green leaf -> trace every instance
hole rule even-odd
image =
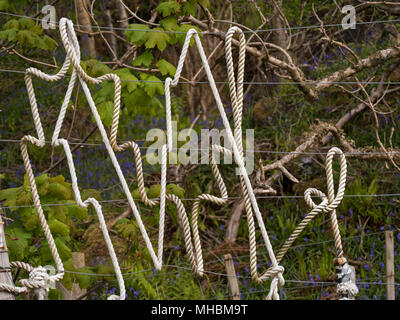
[[[35,27],[35,23],[32,19],[26,18],[22,18],[18,20],[19,24],[20,31],[21,30],[29,30],[34,28]]]
[[[54,218],[64,223],[66,222],[66,216],[68,213],[68,204],[67,206],[61,205],[57,206],[55,206],[51,207],[51,209],[49,213],[49,219],[53,219]]]
[[[68,215],[76,218],[80,220],[87,219],[88,217],[88,209],[86,208],[82,208],[76,205],[69,205],[68,208]]]
[[[166,18],[161,20],[160,23],[161,26],[165,29],[169,31],[174,31],[178,29],[179,27],[177,18],[173,16],[170,16]]]
[[[152,97],[157,93],[161,95],[164,95],[164,86],[162,81],[157,77],[153,75],[152,75],[145,79],[150,82],[146,82],[145,85],[144,89],[147,94],[151,97]]]
[[[76,278],[79,284],[79,286],[81,289],[85,289],[89,287],[92,282],[96,280],[91,277],[92,276],[80,274]],[[77,272],[86,273],[93,273],[93,271],[89,268],[85,267],[77,270]]]
[[[83,201],[87,200],[89,198],[93,198],[99,200],[99,201],[102,200],[101,193],[101,192],[95,189],[86,189],[81,192],[81,196]]]
[[[103,121],[104,125],[110,127],[112,123],[113,116],[114,104],[112,101],[107,101],[100,103],[97,107],[99,113],[102,121]]]
[[[44,35],[43,38],[43,40],[46,45],[48,49],[48,50],[52,51],[55,50],[55,49],[58,45],[57,41],[56,41],[48,36],[46,35]]]
[[[181,24],[183,25],[180,25],[177,31],[181,32],[176,34],[175,35],[179,42],[183,44],[185,40],[186,36],[186,33],[191,29],[195,29],[198,33],[199,31],[200,33],[200,29],[192,25],[185,24]],[[191,47],[194,43],[194,38],[192,37],[190,41],[190,45]],[[200,37],[202,36],[201,32],[199,35]]]
[[[0,0],[0,10],[2,11],[6,11],[10,6],[9,2],[6,0]]]
[[[209,0],[197,0],[200,5],[204,8],[208,8],[210,5]]]
[[[154,58],[151,52],[149,51],[145,51],[142,55],[139,56],[133,61],[132,65],[135,66],[139,66],[143,65],[147,67],[149,67],[151,64]]]
[[[166,47],[168,41],[170,37],[167,33],[161,31],[165,31],[161,28],[155,28],[151,30],[155,30],[153,32],[149,32],[149,34],[145,43],[145,47],[148,48],[155,48],[156,45],[160,51],[163,51]]]
[[[124,96],[124,101],[125,105],[129,111],[134,113],[135,111],[136,113],[139,108],[147,108],[151,102],[151,98],[149,96],[143,88],[138,87],[138,88],[129,94]]]
[[[15,29],[18,30],[19,28],[19,24],[18,20],[14,19],[7,21],[3,26],[3,30],[11,29]]]
[[[55,236],[54,241],[60,256],[63,261],[70,259],[72,255],[72,253],[70,249],[61,238]],[[39,250],[42,258],[42,263],[47,263],[53,260],[53,259],[49,246],[47,242],[43,242]]]
[[[167,61],[163,59],[160,59],[157,63],[157,67],[158,67],[162,75],[164,75],[164,76],[168,74],[173,77],[175,75],[176,69],[172,64]]]
[[[52,182],[54,183],[50,183],[48,187],[49,193],[54,196],[58,199],[66,200],[71,199],[72,194],[72,190],[57,182]]]
[[[28,30],[20,30],[17,34],[16,38],[19,43],[25,45],[27,45],[31,47],[35,47],[36,46],[35,39],[38,36],[32,32]]]
[[[11,42],[16,40],[17,30],[15,29],[8,29],[10,30],[0,31],[0,39],[9,41]]]
[[[195,16],[197,14],[197,10],[196,5],[194,1],[195,0],[188,0],[183,7],[183,11],[184,15],[190,15]]]
[[[180,4],[175,1],[167,1],[159,4],[157,8],[157,11],[162,14],[163,17],[165,17],[175,13],[179,12],[180,8]]]
[[[103,82],[100,87],[100,89],[95,92],[93,96],[94,102],[95,100],[96,105],[108,100],[112,100],[115,92],[114,83],[112,82]],[[122,87],[124,84],[125,83],[122,83]]]
[[[125,32],[126,37],[127,35],[127,40],[132,43],[138,44],[139,43],[146,40],[149,32],[145,31],[150,29],[147,25],[143,24],[131,24],[127,26],[128,31],[127,29]],[[128,30],[131,29],[133,30]]]
[[[159,184],[155,184],[157,185],[153,185],[149,188],[148,197],[152,199],[152,198],[156,198],[160,197],[161,185]]]
[[[6,237],[6,241],[8,249],[10,256],[10,260],[23,260],[25,257],[25,251],[27,248],[29,244],[29,240],[31,239],[31,235],[28,233],[26,233],[23,229],[15,227],[11,227],[7,229],[7,234],[11,235],[8,237]]]
[[[67,225],[60,221],[56,219],[50,219],[48,223],[49,226],[52,233],[54,234],[58,234],[65,237],[69,236],[70,230],[70,229]]]
[[[137,77],[132,74],[129,68],[123,68],[114,71],[120,78],[122,87],[126,87],[129,93],[135,90],[139,83]]]
[[[115,225],[114,227],[116,230],[118,232],[125,238],[135,239],[138,233],[139,229],[136,223],[136,222],[126,219],[126,221],[123,221]]]
[[[184,198],[185,192],[185,190],[177,185],[172,183],[170,184],[168,184],[166,188],[167,193],[171,193],[179,197],[180,198]]]
[[[32,214],[24,224],[26,231],[31,231],[35,230],[38,225],[39,225],[39,220],[36,214]]]

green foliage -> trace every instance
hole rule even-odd
[[[162,75],[164,76],[168,74],[172,77],[175,75],[176,69],[172,64],[167,61],[163,59],[160,59],[157,63],[157,67],[159,68]]]
[[[175,1],[167,1],[159,4],[157,8],[157,11],[162,14],[163,17],[166,17],[172,14],[175,14],[179,12],[181,7],[179,3]]]
[[[59,252],[63,260],[71,258],[71,241],[76,235],[78,228],[77,224],[88,218],[88,209],[79,207],[75,203],[72,190],[70,183],[66,182],[63,176],[50,177],[47,173],[34,178],[36,183],[41,201],[41,203],[61,203],[66,205],[43,206],[42,207]],[[11,260],[28,260],[35,264],[45,265],[53,262],[53,260],[35,209],[28,207],[21,208],[10,208],[10,212],[9,216],[15,220],[7,228],[7,245],[10,249],[10,256]],[[0,200],[7,206],[17,206],[21,205],[28,206],[33,204],[29,185],[25,175],[25,182],[23,186],[19,187],[0,190]],[[85,196],[95,196],[100,200],[98,193],[90,190],[83,190]]]
[[[48,51],[53,51],[58,46],[57,42],[48,36],[42,34],[43,31],[40,25],[36,25],[32,19],[24,18],[19,19],[12,19],[8,21],[4,24],[0,33],[0,40],[6,40],[9,42],[17,42],[25,47],[36,48]],[[1,8],[1,1],[0,6]]]
[[[153,48],[157,47],[160,51],[163,51],[166,47],[170,37],[167,33],[165,33],[163,28],[157,28],[159,27],[152,29],[152,32],[148,32],[147,39],[145,43],[145,47],[148,48]]]
[[[134,59],[132,65],[135,66],[142,66],[149,67],[151,64],[154,58],[151,52],[147,51],[145,51],[142,55],[138,56],[135,60]]]

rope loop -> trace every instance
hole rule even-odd
[[[342,151],[342,150],[336,147],[333,147],[328,151],[325,164],[326,170],[327,183],[328,195],[328,205],[326,209],[327,212],[336,209],[342,200],[344,195],[346,182],[347,170],[347,165],[345,156]],[[340,168],[340,173],[339,177],[338,190],[335,197],[334,182],[332,164],[334,154],[339,154]]]

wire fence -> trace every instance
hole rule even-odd
[[[310,80],[301,82],[295,81],[276,81],[242,82],[246,85],[286,85],[309,84],[353,84],[376,85],[382,84],[391,85],[400,85],[399,81],[339,81],[335,82],[327,81]],[[313,287],[323,287],[336,285],[336,282],[330,281],[315,281],[291,279],[287,279],[284,281],[295,286],[283,289],[288,290],[303,289]],[[150,276],[142,274],[152,272],[151,276],[164,276],[174,274],[175,271],[160,273],[154,272],[155,268],[147,269],[123,274],[126,280],[133,280]],[[258,30],[245,30],[244,33],[258,33],[288,30],[297,30],[318,29],[321,25],[312,25],[308,26],[298,26],[278,28],[270,28]],[[186,34],[186,32],[161,30],[142,30],[130,28],[126,28],[95,26],[90,26],[94,29],[103,30],[107,30],[151,32],[175,34]],[[297,152],[265,150],[250,150],[250,152],[266,153],[271,154],[293,154],[316,155],[326,155],[326,152]],[[348,198],[363,197],[399,197],[400,193],[394,193],[392,194],[362,194],[354,195],[351,194],[343,196]],[[256,196],[257,199],[302,199],[304,196],[286,195],[271,195],[267,196]],[[396,151],[394,152],[348,152],[344,155],[395,155],[400,153]],[[100,274],[65,270],[66,273],[96,277],[115,277],[115,274]],[[389,20],[378,20],[363,22],[357,22],[356,25],[371,25],[385,23],[399,23],[400,19],[391,19]],[[290,250],[300,247],[315,246],[332,242],[333,240],[306,243],[291,247]],[[389,283],[380,281],[384,278],[378,278],[377,281],[357,281],[358,285],[386,285]],[[0,11],[0,15],[27,18],[40,22],[43,19]],[[190,267],[171,264],[167,264],[162,267],[178,270],[193,271]],[[245,296],[253,294],[266,293],[269,289],[262,288],[262,290],[253,290],[245,292],[240,292],[241,296]],[[0,207],[0,209],[16,209],[21,208],[34,207],[34,205],[23,205],[19,206],[8,206]],[[204,270],[206,274],[224,277],[229,277],[229,274]],[[102,144],[94,143],[68,142],[71,144],[86,146],[102,146]],[[0,72],[11,73],[25,74],[24,70],[0,69]],[[53,206],[76,205],[75,203],[45,203],[41,206]],[[150,83],[165,83],[162,81],[134,80],[122,80],[122,81]],[[102,203],[127,202],[127,199],[116,199],[112,200],[104,200],[98,202]],[[209,84],[209,81],[183,81],[183,83],[192,84]],[[20,140],[10,139],[0,139],[1,143],[20,143]],[[225,32],[220,32],[200,31],[199,34],[225,34]],[[363,234],[364,238],[374,235],[383,234],[385,231]],[[325,28],[330,27],[341,27],[343,23],[323,25]],[[237,279],[251,279],[251,276],[237,275]],[[342,238],[344,240],[358,239],[361,235]],[[221,262],[220,259],[206,262],[205,265],[209,265],[213,263]],[[251,255],[234,256],[234,259],[247,258]],[[229,297],[231,295],[208,298],[211,300]],[[183,198],[181,200],[192,201],[198,200],[195,198]],[[234,200],[241,199],[241,197],[228,197],[229,200]],[[87,27],[87,25],[74,24],[75,27]],[[221,81],[216,84],[228,84],[228,82]],[[400,283],[390,283],[399,288]],[[306,286],[297,286],[297,284],[306,284]],[[267,267],[270,265],[266,264],[259,267]],[[210,149],[193,149],[199,151]],[[45,142],[51,145],[51,140]],[[141,149],[150,149],[148,146]],[[151,200],[159,200],[157,197]]]
[[[186,34],[186,31],[160,30],[147,29],[147,30],[131,28],[114,27],[89,25],[75,24],[74,22],[74,27],[82,27],[86,28],[89,27],[93,29],[103,30],[118,31],[128,31],[151,32],[173,34]],[[297,26],[276,28],[272,28],[249,30],[243,30],[244,33],[259,33],[279,31],[296,30],[300,30],[319,29],[322,25],[311,25],[309,26]],[[400,19],[389,19],[385,20],[378,20],[355,22],[356,26],[366,25],[370,25],[386,23],[400,23]],[[0,15],[31,19],[38,22],[48,22],[47,20],[24,15],[0,11]],[[199,34],[222,35],[226,34],[226,32],[220,31],[198,31]],[[324,24],[323,27],[326,28],[339,27],[343,27],[343,23],[334,23],[332,24]],[[58,26],[58,22],[55,22],[55,25]]]
[[[341,84],[356,85],[360,84],[365,85],[377,85],[381,84],[392,85],[400,85],[400,81],[340,81],[318,80],[308,80],[306,81],[253,81],[249,82],[245,81],[240,83],[247,85],[282,85],[315,84],[321,85],[328,84]],[[120,82],[128,82],[151,83],[159,83],[164,84],[164,81],[158,80],[145,80],[139,79],[135,80],[127,79],[121,79]],[[210,81],[192,81],[180,80],[179,83],[182,84],[210,84]],[[4,69],[0,69],[0,72],[11,73],[25,74],[25,71],[21,70]],[[225,81],[215,81],[216,84],[229,84],[229,82]],[[69,75],[65,75],[65,77],[70,77]],[[240,82],[234,82],[237,84]]]

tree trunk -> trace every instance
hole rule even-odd
[[[89,7],[88,3],[84,0],[75,0],[75,4],[77,19],[78,28],[83,31],[90,33],[92,32],[91,22],[89,12]],[[95,41],[93,35],[88,34],[84,34],[81,38],[81,45],[83,49],[83,53],[87,55],[91,58],[96,58],[96,54]]]

